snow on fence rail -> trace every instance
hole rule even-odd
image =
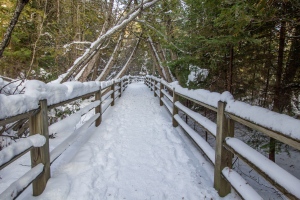
[[[153,76],[146,76],[145,83],[154,93],[154,96],[159,96],[161,106],[165,105],[172,115],[172,122],[174,127],[180,126],[187,132],[189,136],[203,151],[215,167],[214,174],[214,186],[221,196],[227,195],[232,187],[245,199],[262,199],[256,191],[236,172],[232,168],[232,159],[235,154],[267,180],[286,196],[291,199],[300,199],[300,180],[287,172],[276,164],[270,161],[258,152],[246,144],[234,137],[234,123],[238,122],[252,129],[259,131],[288,145],[300,150],[300,121],[291,117],[268,110],[257,106],[253,106],[233,99],[233,97],[228,91],[221,94],[200,89],[198,90],[190,90],[180,87],[177,82],[170,83]],[[206,141],[183,121],[178,114],[178,109],[187,115],[214,137],[216,138],[216,145],[215,149],[211,148]],[[179,97],[186,99],[217,113],[217,119],[216,124],[200,114],[193,111],[183,105],[179,101]]]
[[[34,196],[40,195],[44,190],[47,182],[50,177],[50,167],[53,162],[75,141],[76,137],[94,122],[96,126],[100,125],[102,119],[102,115],[108,107],[114,105],[115,99],[119,98],[127,86],[131,77],[127,76],[117,80],[106,82],[89,82],[85,83],[75,82],[68,82],[61,84],[46,84],[39,81],[29,81],[26,85],[26,89],[25,94],[8,96],[0,95],[0,126],[6,125],[20,120],[29,119],[29,131],[31,136],[25,139],[22,139],[16,143],[0,151],[0,170],[6,167],[29,151],[31,151],[31,161],[32,169],[8,187],[4,192],[0,194],[0,199],[14,199],[32,183]],[[95,95],[95,101],[68,117],[48,127],[48,110],[71,102],[80,99],[89,97]],[[60,123],[66,124],[74,126],[80,121],[81,116],[95,108],[95,115],[71,135],[63,142],[49,153],[49,130],[59,132]]]

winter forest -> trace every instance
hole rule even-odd
[[[1,0],[1,35],[4,39],[17,6],[24,5],[7,45],[1,43],[1,74],[4,80],[31,79],[36,79],[48,82],[55,80],[75,65],[75,60],[82,55],[97,39],[106,34],[98,43],[93,56],[79,63],[74,70],[66,75],[64,81],[69,79],[82,81],[95,80],[105,80],[115,77],[129,60],[130,64],[125,70],[127,74],[135,75],[145,73],[163,76],[160,69],[166,68],[166,80],[171,81],[172,77],[176,78],[182,86],[193,88],[203,88],[215,91],[230,91],[236,98],[294,116],[299,116],[299,59],[300,54],[299,39],[300,30],[299,19],[299,2],[295,0],[287,1],[269,1],[265,0],[257,1],[189,1],[169,0],[159,1],[150,8],[142,11],[134,18],[128,19],[128,23],[121,27],[115,27],[123,22],[125,17],[130,15],[140,3],[139,1],[70,1],[66,0],[28,1],[24,0],[15,2]],[[190,82],[188,77],[193,72],[195,78]],[[206,75],[202,70],[208,71]]]
[[[233,95],[234,99],[265,108],[278,113],[285,114],[296,119],[300,119],[300,0],[202,0],[43,0],[0,0],[0,93],[7,96],[23,94],[26,89],[24,85],[27,80],[37,80],[47,83],[64,83],[70,81],[108,81],[120,78],[126,75],[138,76],[153,75],[161,78],[170,83],[177,81],[181,87],[191,90],[202,89],[220,93],[228,91]],[[295,174],[300,172],[299,160],[300,156],[299,151],[291,147],[238,124],[235,127],[243,141],[264,154],[271,160],[284,163],[294,159],[299,164],[284,164]],[[13,124],[0,127],[0,150],[27,136],[29,124],[21,120]],[[52,110],[49,125],[61,120],[78,110],[82,102],[77,101]],[[193,110],[206,116],[212,120],[216,120],[217,114],[196,106],[192,101],[180,99],[181,103]],[[183,114],[187,123],[195,123]],[[282,153],[288,156],[282,162]],[[276,196],[282,198],[280,194],[274,192]],[[56,138],[54,134],[49,138]]]

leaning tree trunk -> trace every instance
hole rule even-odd
[[[101,49],[99,48],[97,52],[89,62],[86,67],[81,70],[83,71],[82,74],[80,76],[79,80],[82,82],[86,81],[88,77],[94,68],[98,68],[98,66],[97,64],[99,60],[101,55],[100,51]],[[108,5],[106,4],[104,4],[105,10],[105,17],[106,19],[103,25],[100,35],[102,35],[107,32],[112,23],[113,16],[112,16],[114,0],[111,0]],[[97,70],[97,69],[93,71],[96,72]]]
[[[120,35],[116,45],[112,54],[109,60],[103,70],[99,76],[96,80],[97,81],[104,81],[107,76],[109,73],[116,60],[120,47],[124,37],[124,31],[122,31]]]
[[[5,34],[2,42],[0,46],[0,58],[1,58],[5,49],[8,45],[10,41],[11,36],[15,26],[22,11],[25,6],[29,1],[30,0],[18,0],[16,8],[10,23]]]
[[[128,69],[134,55],[136,51],[137,50],[141,39],[140,38],[142,37],[139,37],[139,38],[131,54],[126,63],[121,70],[117,75],[116,77],[115,75],[115,79],[121,78],[123,75],[124,77],[124,75]]]
[[[67,73],[60,76],[61,79],[60,82],[65,82],[76,72],[80,71],[80,68],[84,67],[93,57],[97,52],[102,44],[106,39],[110,37],[118,31],[124,28],[131,22],[144,10],[152,6],[157,2],[160,0],[146,0],[138,6],[129,11],[124,17],[122,17],[116,25],[110,29],[104,34],[99,36],[99,37],[86,52],[83,56],[79,58],[74,62],[73,66],[69,69]]]

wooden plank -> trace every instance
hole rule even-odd
[[[160,102],[160,106],[163,106],[163,100],[162,102],[163,95],[163,91],[162,93],[163,87],[163,86],[160,80],[160,84],[159,91],[160,91],[159,96]]]
[[[168,104],[164,98],[160,99],[164,102],[163,103],[166,107],[172,116],[173,111],[173,108]]]
[[[0,166],[0,170],[4,169],[4,168],[12,163],[16,160],[24,155],[32,149],[34,147],[31,147],[27,149],[21,153],[12,158],[11,160],[5,163]]]
[[[164,95],[165,96],[169,99],[168,100],[172,102],[173,100],[173,99],[166,90],[162,90],[162,92]]]
[[[245,200],[263,200],[263,199],[248,183],[242,176],[233,169],[227,168],[227,167],[221,171],[225,179],[226,178],[231,184],[231,185],[233,188],[238,194],[241,197]]]
[[[92,93],[88,93],[84,95],[80,96],[64,101],[54,104],[48,106],[48,109],[52,109],[57,107],[60,106],[64,105],[65,104],[69,103],[73,101],[75,101],[82,98],[87,98],[94,95],[96,93],[94,92],[90,92]]]
[[[167,87],[168,89],[168,90],[172,91],[174,89],[166,83],[163,83],[167,81],[162,81],[163,86]]]
[[[178,95],[195,103],[202,106],[207,108],[213,111],[217,112],[217,108],[209,105],[197,100],[182,94],[176,92],[177,94]]]
[[[120,93],[119,97],[123,96],[122,95],[122,89],[123,85],[122,87],[123,83],[121,80],[119,83],[119,93]]]
[[[44,168],[43,164],[40,164],[35,167],[31,169],[22,176],[17,180],[13,182],[13,183],[0,194],[0,199],[4,200],[15,199],[35,180],[43,171],[43,167]]]
[[[96,119],[95,124],[96,128],[97,127],[101,124],[102,120],[102,109],[101,111],[102,107],[102,105],[101,96],[102,98],[101,91],[102,93],[101,86],[99,90],[96,94],[95,92],[95,98],[96,102],[98,100],[100,100],[100,104],[96,107],[95,108],[95,114],[100,113],[100,116]]]
[[[33,115],[34,115],[40,111],[39,107],[38,109],[32,110],[25,113],[10,117],[3,119],[1,119],[0,124],[0,126],[7,125],[5,124],[13,123],[13,122],[28,118]]]
[[[173,127],[177,127],[178,126],[178,122],[176,121],[175,116],[176,115],[178,114],[178,109],[175,104],[178,99],[179,99],[178,96],[175,91],[175,88],[173,88],[173,108],[172,119],[172,123]]]
[[[290,199],[294,199],[295,200],[299,199],[299,197],[297,197],[292,194],[285,188],[280,185],[277,181],[272,178],[266,173],[254,164],[248,159],[235,150],[227,144],[225,143],[224,142],[224,147],[236,155],[246,163],[263,177],[279,190],[286,196]],[[281,175],[279,174],[278,174],[279,176]],[[253,151],[255,151],[254,149]],[[249,153],[251,153],[250,151]]]
[[[32,184],[33,186],[33,196],[37,196],[41,194],[44,190],[47,182],[50,177],[50,166],[49,145],[49,140],[48,121],[48,117],[47,100],[41,100],[40,103],[40,112],[35,115],[30,117],[29,119],[29,123],[30,135],[39,134],[43,135],[46,139],[44,146],[40,147],[36,147],[31,149],[31,162],[32,168],[36,166],[41,163],[44,165],[44,169],[42,174],[35,179]]]
[[[154,80],[153,90],[154,92],[154,97],[156,97],[157,96],[156,91],[157,88],[156,87],[157,82],[158,81]]]
[[[111,101],[111,106],[114,106],[115,100],[115,91],[114,93],[115,89],[115,82],[113,82],[113,84],[111,86],[111,91],[113,91],[111,95],[112,103]]]
[[[175,118],[179,124],[182,128],[182,129],[186,131],[189,136],[197,145],[208,159],[212,164],[215,164],[215,154],[214,150],[209,144],[209,143],[204,140],[201,135],[194,130],[178,115],[176,115]]]
[[[189,110],[193,112],[195,112],[191,110],[185,106],[180,103],[183,108],[181,109],[179,105],[179,109],[187,115],[192,119],[203,129],[211,135],[211,136],[216,137],[214,133],[213,133],[199,122],[198,119],[197,119],[194,117],[188,114],[187,110]],[[197,113],[198,114],[202,116],[203,117],[201,114]]]
[[[226,103],[220,101],[218,102],[217,123],[217,129],[216,142],[215,159],[214,180],[214,187],[218,192],[221,197],[223,197],[230,193],[231,189],[231,185],[222,175],[222,170],[226,167],[232,168],[232,158],[233,156],[231,152],[226,149],[223,145],[224,142],[225,144],[225,138],[229,136],[228,131],[228,122],[224,114]]]
[[[240,123],[253,129],[263,133],[275,139],[291,146],[299,150],[300,150],[300,141],[296,139],[283,134],[279,132],[276,132],[267,128],[266,128],[254,123],[236,116],[231,113],[225,112],[229,117],[230,118],[235,121]]]

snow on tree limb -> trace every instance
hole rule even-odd
[[[112,54],[110,58],[105,67],[99,76],[96,80],[97,81],[103,81],[105,79],[109,72],[111,68],[114,64],[117,54],[118,51],[121,45],[121,43],[123,39],[124,35],[124,31],[123,30],[119,37],[118,41]]]
[[[136,45],[131,54],[126,63],[121,70],[117,75],[115,78],[116,79],[117,79],[123,76],[128,68],[130,63],[131,63],[133,57],[139,45],[141,38],[140,40],[140,36],[136,44]]]
[[[78,68],[87,64],[91,59],[95,53],[100,47],[104,41],[118,31],[124,28],[125,27],[139,15],[143,10],[148,8],[155,4],[155,3],[159,1],[160,0],[149,0],[144,2],[144,4],[141,4],[139,9],[134,8],[134,12],[130,11],[128,11],[133,13],[126,18],[122,18],[117,25],[116,25],[110,29],[104,34],[98,37],[96,41],[92,43],[90,48],[86,50],[86,52],[74,62],[73,66],[68,70],[68,72],[60,76],[58,80],[60,82],[65,82],[72,76],[75,71],[78,71]]]
[[[169,82],[171,81],[167,79],[170,79],[168,78],[165,70],[161,63],[162,63],[160,58],[153,43],[151,36],[149,34],[148,39],[148,40],[150,44],[151,49],[154,55],[157,62],[158,66],[161,70],[164,77],[163,78]]]

